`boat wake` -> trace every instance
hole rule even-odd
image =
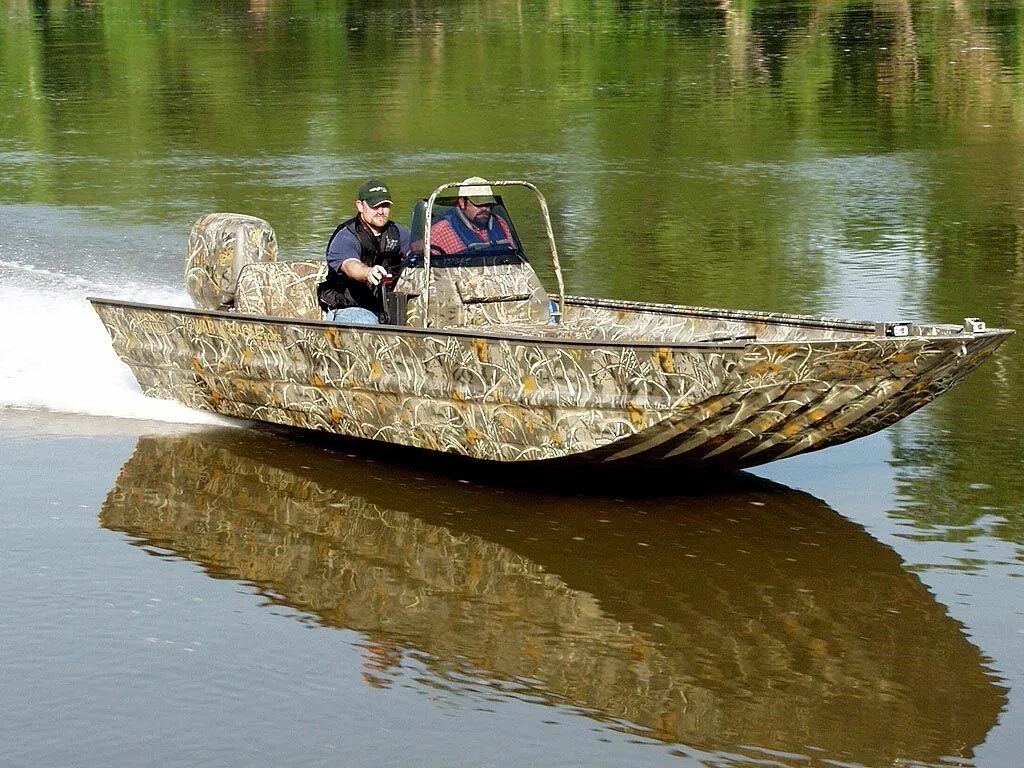
[[[64,274],[15,260],[0,259],[0,326],[5,330],[0,336],[0,409],[19,409],[191,424],[224,423],[224,419],[171,402],[144,397],[129,369],[113,353],[107,333],[86,299],[90,295],[102,295],[162,304],[187,305],[187,296],[180,290],[109,282]]]

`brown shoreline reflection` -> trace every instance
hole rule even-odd
[[[1004,691],[987,675],[979,651],[891,550],[808,494],[754,481],[742,490],[673,498],[592,499],[476,487],[242,430],[140,439],[101,508],[101,525],[130,535],[134,543],[195,561],[214,576],[246,580],[274,601],[307,612],[320,624],[363,632],[364,680],[385,687],[402,674],[403,655],[412,654],[439,680],[471,680],[489,690],[577,708],[593,718],[671,743],[747,757],[769,750],[794,755],[871,765],[971,756],[1005,705]]]

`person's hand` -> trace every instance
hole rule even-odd
[[[375,265],[368,270],[367,277],[367,282],[372,286],[378,286],[383,280],[389,276],[387,271],[383,265]]]

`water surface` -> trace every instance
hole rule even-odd
[[[240,426],[182,427],[213,418],[141,397],[84,300],[90,294],[183,305],[182,258],[188,227],[203,211],[228,210],[260,215],[275,226],[285,257],[317,257],[363,178],[379,174],[392,185],[399,221],[438,184],[475,175],[532,179],[548,198],[570,293],[875,319],[984,320],[1024,328],[1024,102],[1021,3],[949,0],[851,2],[317,2],[131,3],[6,0],[0,7],[0,340],[0,518],[4,532],[0,697],[11,714],[0,728],[13,765],[337,764],[524,765],[1017,765],[1024,742],[1024,604],[1019,586],[1024,542],[1024,452],[1018,415],[1024,360],[1017,337],[956,391],[879,436],[761,468],[715,487],[622,488],[592,497],[383,457]],[[534,253],[543,252],[525,211],[516,217]]]

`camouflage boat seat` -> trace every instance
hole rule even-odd
[[[514,263],[484,263],[470,266],[432,267],[432,284],[428,309],[431,327],[469,327],[515,324],[547,324],[550,312],[548,295],[529,263],[518,261]],[[405,269],[396,289],[417,297],[409,301],[405,323],[412,325],[420,325],[423,311],[421,297],[422,269]]]
[[[252,216],[232,213],[207,213],[195,222],[189,237],[185,268],[186,285],[195,306],[201,309],[234,310],[242,313],[319,320],[322,316],[316,297],[316,286],[324,277],[327,265],[321,260],[277,261],[278,247],[274,230],[266,221]]]
[[[235,295],[235,310],[242,313],[317,320],[323,318],[316,296],[316,286],[326,275],[326,263],[321,260],[292,261],[278,261],[247,264],[240,269]]]

